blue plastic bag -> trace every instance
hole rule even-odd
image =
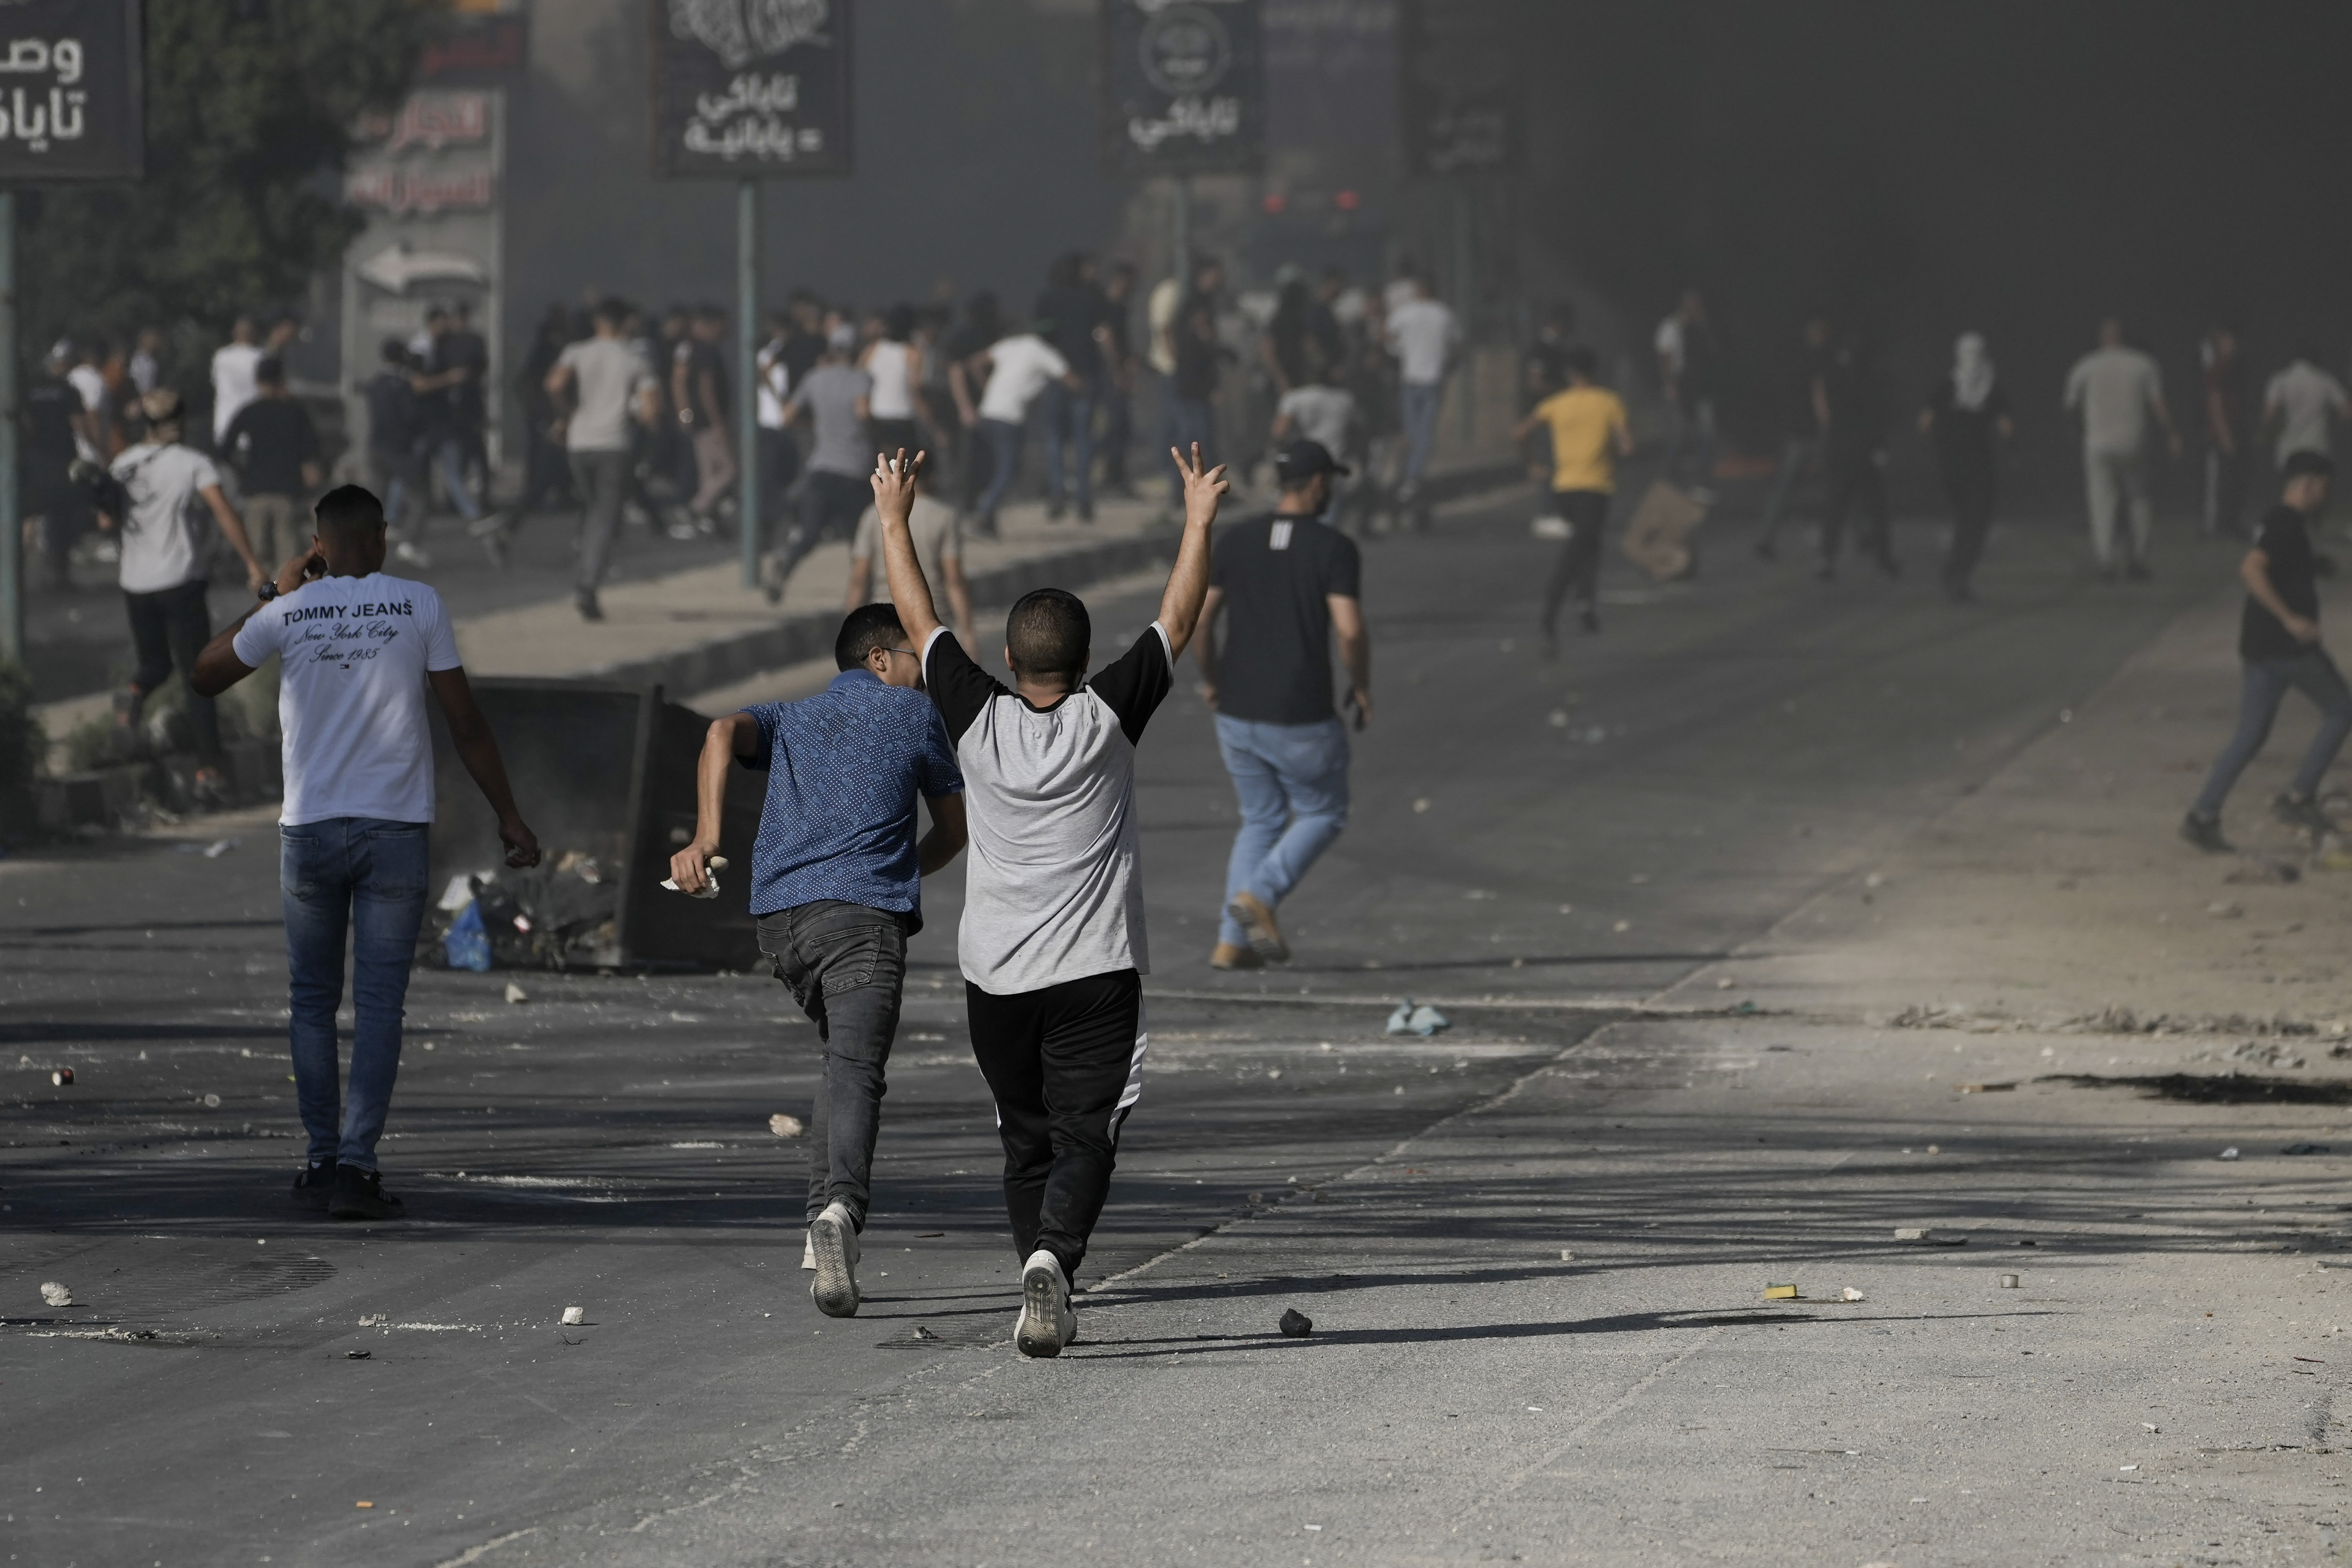
[[[491,952],[478,901],[467,905],[452,922],[444,939],[445,952],[449,968],[485,973],[492,967]]]

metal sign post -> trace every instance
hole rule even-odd
[[[10,80],[0,111],[0,658],[21,661],[25,655],[17,375],[19,339],[16,263],[16,188],[33,183],[139,180],[143,172],[142,0],[16,0],[0,9],[0,57]]]
[[[655,172],[664,177],[726,177],[737,182],[736,435],[741,560],[745,586],[756,585],[762,545],[756,377],[760,201],[758,181],[766,176],[845,176],[853,173],[851,41],[852,0],[709,5],[699,0],[649,0]]]

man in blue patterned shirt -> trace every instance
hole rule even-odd
[[[945,867],[966,844],[962,778],[937,709],[921,692],[920,663],[892,605],[875,603],[850,613],[836,639],[837,677],[824,692],[797,702],[760,704],[713,721],[699,762],[698,833],[671,860],[678,889],[695,894],[708,884],[731,760],[770,773],[751,871],[751,904],[763,953],[820,1031],[824,1072],[812,1114],[808,1234],[803,1266],[815,1269],[811,1296],[827,1316],[854,1316],[859,1302],[855,1269],[870,1197],[870,1172],[887,1061],[898,1019],[908,939],[920,929],[920,879]],[[926,802],[932,826],[917,843],[915,801]]]

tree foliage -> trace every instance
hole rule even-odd
[[[51,188],[26,204],[17,247],[24,342],[38,346],[66,334],[122,337],[146,325],[219,333],[240,313],[298,303],[314,272],[338,258],[364,222],[341,202],[341,174],[360,114],[395,104],[406,89],[434,4],[418,0],[146,0],[146,179],[135,184]]]

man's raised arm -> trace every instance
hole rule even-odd
[[[1178,556],[1165,589],[1158,619],[1168,638],[1171,662],[1180,658],[1199,626],[1209,585],[1211,561],[1211,532],[1222,499],[1230,488],[1223,465],[1207,468],[1195,442],[1188,461],[1184,454],[1171,448],[1183,479],[1185,497],[1184,531]]]
[[[919,658],[922,657],[933,632],[940,626],[930,591],[913,546],[908,521],[917,492],[916,478],[926,458],[920,451],[909,457],[903,451],[879,456],[870,479],[880,530],[886,578],[901,622]]]

